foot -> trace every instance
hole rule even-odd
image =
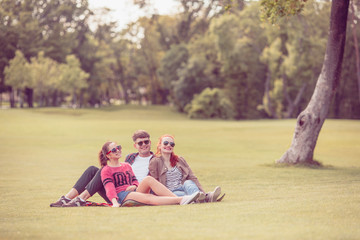
[[[182,199],[180,203],[180,205],[184,205],[189,204],[197,200],[200,194],[200,192],[197,192],[191,195],[185,195]]]
[[[55,203],[51,203],[50,206],[51,207],[61,207],[65,204],[69,203],[69,202],[72,200],[64,197],[66,196],[61,196]]]
[[[77,197],[75,198],[66,204],[65,204],[61,207],[77,207],[86,206],[86,201],[82,201],[79,197]]]
[[[214,191],[210,192],[206,194],[206,198],[205,201],[208,202],[216,202],[217,200],[217,199],[221,193],[221,189],[218,185],[217,187],[215,187]]]
[[[198,199],[194,202],[197,203],[205,203],[206,198],[206,194],[202,192],[200,192]]]

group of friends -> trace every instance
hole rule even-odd
[[[144,130],[137,130],[133,135],[134,146],[137,150],[137,152],[127,155],[125,162],[119,162],[122,155],[122,147],[115,142],[106,142],[102,147],[98,155],[100,168],[93,166],[88,167],[67,194],[63,195],[55,202],[50,204],[50,207],[73,207],[86,206],[89,198],[97,193],[109,204],[113,207],[120,207],[125,201],[130,200],[147,205],[165,205],[198,203],[213,202],[217,201],[221,193],[221,189],[218,185],[212,192],[205,192],[199,181],[183,157],[178,156],[174,153],[175,141],[174,137],[166,134],[160,137],[157,144],[156,153],[151,152],[151,142],[149,133]]]

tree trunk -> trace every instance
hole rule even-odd
[[[10,90],[10,106],[11,108],[15,108],[16,107],[15,102],[15,89],[11,87]]]
[[[353,0],[351,6],[352,11],[351,17],[352,15],[352,22],[351,26],[353,35],[355,49],[356,65],[357,75],[356,73],[358,84],[358,93],[359,103],[360,101],[360,61],[359,50],[355,27],[357,22],[355,18],[355,15],[354,0]]]
[[[329,36],[323,66],[310,102],[306,108],[298,117],[294,135],[291,146],[277,162],[278,163],[296,164],[300,163],[305,164],[320,164],[313,159],[315,146],[322,126],[327,116],[331,101],[338,83],[340,76],[346,36],[346,29],[349,1],[350,0],[333,0],[331,10]]]
[[[58,92],[56,89],[52,94],[51,96],[52,98],[51,106],[55,107],[58,106],[58,100],[57,102],[58,98]]]
[[[29,108],[33,108],[33,89],[31,88],[25,88],[25,91],[27,102]]]

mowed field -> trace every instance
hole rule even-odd
[[[360,120],[326,120],[319,137],[315,152],[315,159],[323,163],[324,168],[283,167],[273,164],[290,146],[296,122],[296,119],[286,120],[224,121],[216,120],[192,120],[165,107],[124,106],[99,109],[14,109],[0,110],[0,189],[1,193],[0,216],[0,239],[262,239],[360,239]],[[117,142],[123,146],[123,158],[135,150],[131,137],[136,129],[145,129],[151,134],[152,150],[156,148],[158,137],[165,133],[174,134],[176,144],[175,153],[185,158],[206,190],[210,191],[218,184],[227,195],[222,202],[217,203],[129,208],[91,207],[73,208],[50,208],[49,205],[70,189],[83,171],[90,165],[98,166],[97,155],[103,143],[109,140]],[[104,202],[99,196],[95,195],[90,200]]]

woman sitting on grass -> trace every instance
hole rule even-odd
[[[193,194],[200,191],[200,195],[197,202],[215,202],[221,193],[221,189],[218,185],[213,192],[204,193],[205,192],[197,178],[192,171],[190,167],[187,163],[184,158],[177,156],[173,151],[175,146],[174,137],[166,134],[160,137],[157,147],[157,151],[154,158],[151,159],[149,165],[149,174],[157,180],[163,184],[175,194],[178,196],[184,196]]]
[[[119,160],[121,156],[121,146],[116,144],[115,142],[106,142],[99,153],[99,160],[101,165],[107,164],[101,172],[101,177],[107,196],[111,201],[114,207],[119,207],[125,200],[132,200],[149,205],[167,205],[178,204],[182,205],[191,203],[197,199],[200,193],[195,191],[192,195],[182,197],[178,197],[163,185],[152,177],[148,176],[143,179],[140,184],[137,180],[134,174],[130,164],[124,162],[120,163]],[[151,189],[156,195],[150,194]]]

